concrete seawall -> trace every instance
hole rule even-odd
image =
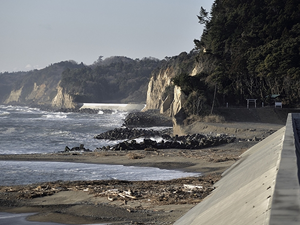
[[[92,109],[107,110],[111,110],[128,111],[141,111],[147,105],[143,104],[121,104],[97,103],[82,103],[80,109],[87,109],[85,108]]]
[[[275,133],[243,153],[238,161],[223,173],[223,178],[215,184],[216,189],[203,201],[197,205],[177,221],[174,223],[177,225],[235,225],[256,224],[260,225],[264,224],[279,225],[287,224],[291,225],[296,224],[300,224],[300,192],[298,176],[298,171],[294,132],[295,129],[293,125],[296,115],[289,114],[286,125]]]

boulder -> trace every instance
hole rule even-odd
[[[167,126],[171,127],[173,126],[172,119],[169,117],[161,114],[156,110],[148,110],[150,111],[142,112],[133,112],[131,113],[125,118],[123,126],[128,127],[146,127],[163,126]]]

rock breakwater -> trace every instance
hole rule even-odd
[[[123,141],[113,146],[104,146],[96,149],[95,151],[105,151],[110,150],[114,151],[123,150],[130,150],[171,149],[171,148],[178,149],[200,149],[208,147],[213,146],[234,142],[236,139],[235,137],[224,134],[211,135],[197,134],[181,136],[170,136],[169,134],[151,130],[149,131],[141,129],[131,129],[127,128],[123,129],[117,129],[97,135],[95,138],[102,139],[118,140],[127,139],[134,139],[130,140]],[[143,141],[139,143],[133,138],[139,138],[143,136],[144,137]],[[156,138],[159,137],[163,140],[159,141],[149,139],[152,137]],[[145,136],[141,135],[145,133]]]
[[[172,131],[172,129],[157,130],[149,129],[143,129],[125,128],[116,128],[113,130],[111,130],[100,134],[95,136],[94,138],[98,139],[117,140],[133,139],[143,137],[147,138],[154,137],[159,137],[163,135],[170,134]]]
[[[172,120],[170,117],[160,114],[159,111],[155,110],[149,110],[145,112],[133,112],[128,114],[124,121],[123,127],[124,126],[129,128],[136,127],[146,127],[163,126],[172,127],[173,125]]]

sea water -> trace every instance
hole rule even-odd
[[[115,144],[119,141],[98,140],[93,137],[103,132],[122,126],[124,120],[127,114],[127,112],[99,113],[95,114],[68,113],[43,111],[39,109],[20,106],[8,106],[0,105],[0,154],[24,154],[39,153],[43,154],[64,151],[65,145],[71,148],[83,144],[86,149],[93,150],[98,147]],[[157,168],[150,168],[122,166],[100,165],[98,164],[43,162],[0,161],[0,185],[8,185],[27,184],[47,181],[66,180],[91,180],[112,179],[135,180],[165,180],[196,175],[195,173],[186,173],[179,171],[162,170]]]
[[[39,222],[27,221],[26,218],[27,217],[31,215],[33,215],[36,213],[23,213],[17,214],[2,212],[0,212],[0,224],[3,225],[63,225],[63,224],[48,222]],[[109,225],[107,224],[92,224],[95,225]]]
[[[86,148],[93,149],[104,145],[117,143],[94,139],[93,137],[98,134],[121,126],[126,115],[126,112],[116,112],[109,114],[102,113],[96,114],[68,113],[58,112],[49,112],[40,110],[36,108],[23,107],[19,106],[6,106],[0,105],[0,154],[17,154],[40,153],[46,153],[62,151],[64,150],[65,146],[74,147],[84,143]]]

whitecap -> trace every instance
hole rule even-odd
[[[40,109],[36,108],[31,108],[27,106],[17,106],[7,105],[9,106],[0,105],[0,109],[1,108],[8,111],[15,111],[19,113],[31,113],[40,112]]]
[[[15,107],[15,110],[21,112],[27,113],[31,113],[35,111],[39,111],[39,109],[27,107]]]
[[[57,131],[53,131],[48,134],[45,135],[54,135],[52,136],[61,135],[70,135],[70,132],[68,131],[64,131],[61,130]]]
[[[10,134],[16,131],[16,128],[12,127],[10,127],[6,129],[1,131],[2,133],[3,134],[7,134],[5,135]]]
[[[156,136],[158,137],[152,137],[148,138],[142,137],[134,139],[134,141],[135,139],[137,143],[140,143],[144,141],[144,139],[149,139],[153,141],[160,142],[165,139],[161,138],[163,137]]]
[[[1,105],[0,107],[7,110],[10,110],[14,109],[14,106],[10,105]]]
[[[99,110],[98,114],[102,114],[100,115],[104,114],[104,112],[100,110]]]
[[[9,112],[0,111],[0,116],[6,116],[10,114]]]
[[[53,114],[55,115],[51,114],[47,114],[49,115],[45,115],[41,116],[44,118],[51,119],[62,119],[67,118],[67,115],[63,115]]]

